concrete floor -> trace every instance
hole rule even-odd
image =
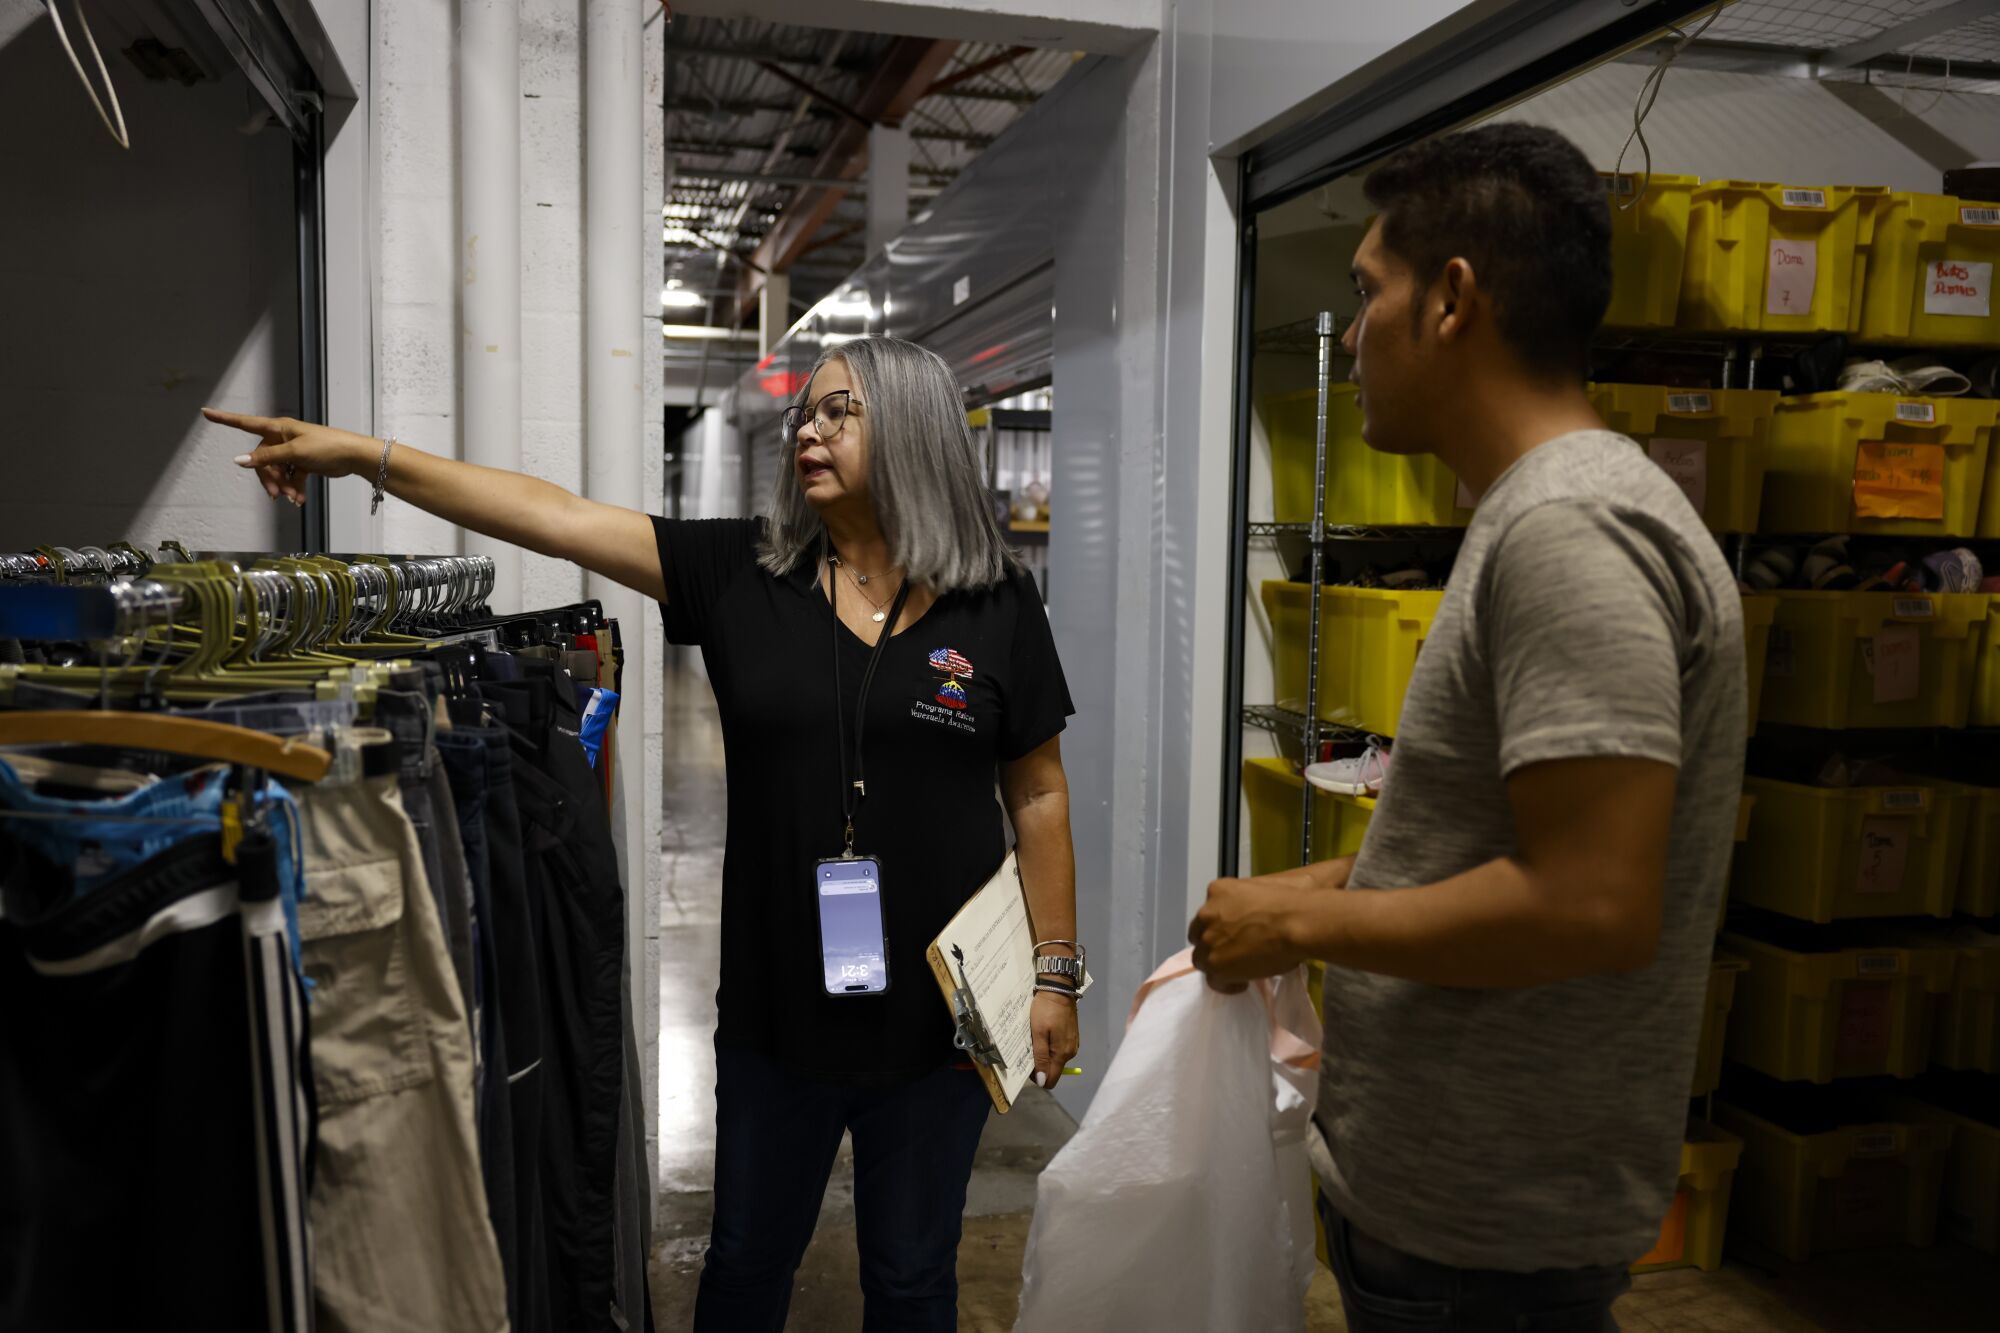
[[[710,1217],[713,1149],[714,1026],[724,814],[722,744],[711,695],[697,659],[670,655],[666,694],[667,775],[666,892],[662,924],[660,1142],[661,1213],[651,1271],[656,1326],[663,1333],[688,1329]],[[1927,1250],[1828,1256],[1804,1265],[1736,1258],[1714,1275],[1687,1270],[1642,1276],[1616,1311],[1626,1333],[1989,1333],[2000,1325],[1993,1294],[2000,1291],[2000,1261],[1953,1244]],[[1007,1333],[1016,1318],[1022,1260],[1039,1172],[1075,1130],[1068,1114],[1047,1095],[1030,1089],[1013,1114],[992,1117],[975,1166],[960,1253],[960,1327],[968,1333]],[[824,1202],[818,1232],[797,1277],[789,1328],[797,1333],[843,1333],[860,1328],[861,1308],[853,1222],[851,1161],[844,1145]],[[1346,1327],[1332,1275],[1321,1269],[1308,1296],[1307,1325],[1315,1333],[1344,1333]]]

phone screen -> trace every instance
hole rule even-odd
[[[816,869],[825,991],[835,996],[883,993],[889,984],[881,906],[880,871],[877,862],[868,857],[822,864]]]

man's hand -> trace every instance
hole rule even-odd
[[[1249,879],[1222,879],[1211,883],[1207,901],[1190,926],[1189,938],[1194,947],[1193,961],[1218,991],[1239,992],[1250,981],[1283,974],[1312,956],[1298,944],[1298,919],[1308,907],[1323,908],[1322,893],[1345,887],[1353,862],[1351,857],[1278,875]]]

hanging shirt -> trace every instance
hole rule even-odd
[[[852,769],[860,686],[873,648],[837,622],[824,592],[824,562],[809,558],[789,576],[774,577],[757,564],[763,525],[759,520],[672,521],[656,518],[669,642],[701,647],[717,701],[726,752],[728,822],[724,866],[718,1043],[755,1048],[797,1073],[836,1080],[887,1081],[924,1074],[955,1057],[952,1020],[925,958],[930,942],[1005,859],[1007,834],[995,787],[1000,765],[1025,756],[1061,733],[1074,709],[1033,579],[1018,569],[992,589],[944,594],[919,618],[905,613],[870,689],[864,741],[867,793],[855,818],[857,853],[880,859],[890,990],[881,996],[831,997],[824,993],[814,873],[819,860],[840,855],[844,844],[841,764],[834,709],[841,708]],[[841,653],[837,701],[831,671],[834,651]]]

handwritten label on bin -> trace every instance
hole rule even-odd
[[[1766,295],[1766,313],[1770,315],[1808,315],[1813,310],[1817,268],[1817,242],[1812,239],[1772,239],[1769,244],[1768,273]]]
[[[1910,821],[1907,817],[1874,817],[1864,819],[1861,834],[1861,850],[1855,889],[1859,895],[1893,895],[1902,890],[1908,860]]]
[[[1992,289],[1993,263],[1945,259],[1931,262],[1921,272],[1924,312],[1929,315],[1987,318],[1992,314]]]
[[[1946,458],[1944,445],[1864,440],[1858,447],[1853,477],[1853,506],[1855,518],[1941,521],[1945,515],[1944,480]]]
[[[1691,392],[1669,394],[1667,399],[1668,411],[1672,414],[1705,414],[1713,411],[1713,401],[1710,393]]]
[[[1649,441],[1648,450],[1650,457],[1684,492],[1698,515],[1706,512],[1707,441],[1655,437]]]
[[[1873,678],[1873,701],[1878,704],[1902,703],[1916,699],[1920,691],[1921,671],[1921,633],[1915,625],[1891,624],[1883,626],[1875,638],[1868,662]]]

